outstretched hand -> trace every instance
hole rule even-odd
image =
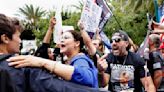
[[[106,56],[107,58],[108,54],[106,54],[101,57],[98,56],[100,55],[95,55],[97,56],[97,60],[98,68],[99,72],[103,72],[107,69],[108,65],[107,61],[106,60]]]
[[[11,57],[8,59],[6,60],[9,61],[9,66],[14,66],[16,68],[24,67],[28,66],[35,67],[42,67],[44,64],[42,60],[42,58],[37,57],[30,55],[21,55],[17,56]]]

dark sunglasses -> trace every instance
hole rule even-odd
[[[115,38],[117,39],[112,39],[111,42],[112,44],[114,40],[117,44],[118,43],[123,39],[119,38]]]

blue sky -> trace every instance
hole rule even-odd
[[[12,16],[12,17],[16,15],[14,14],[18,14],[18,8],[21,7],[22,7],[26,4],[34,4],[32,5],[41,7],[46,10],[50,10],[55,9],[56,5],[60,3],[57,3],[60,1],[58,0],[0,0],[1,4],[0,2],[0,13],[3,13],[7,15],[8,16]],[[65,9],[71,5],[73,4],[77,5],[77,4],[79,0],[62,0],[64,5],[64,7]]]

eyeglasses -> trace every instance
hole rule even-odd
[[[116,39],[112,39],[111,42],[112,44],[113,42],[114,40],[117,44],[118,43],[123,39],[119,38],[114,38]]]
[[[66,35],[64,36],[62,36],[61,39],[75,39],[73,37]]]

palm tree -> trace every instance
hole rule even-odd
[[[27,20],[34,26],[38,25],[37,24],[37,23],[42,16],[45,15],[46,11],[44,10],[41,9],[43,8],[37,7],[35,8],[32,4],[30,5],[24,4],[26,5],[22,8],[19,8],[19,12],[23,15],[24,15]]]
[[[22,34],[21,33],[21,38],[24,39],[34,39],[35,37],[36,36],[32,33],[36,30],[39,30],[39,27],[38,22],[43,15],[45,15],[46,11],[44,10],[41,9],[43,8],[37,7],[35,8],[32,4],[30,5],[25,4],[25,6],[21,8],[19,8],[19,13],[21,14],[18,14],[19,16],[22,15],[24,16],[26,20],[23,20],[24,30]]]
[[[76,5],[71,5],[71,6],[76,8],[77,10],[82,11],[84,3],[84,1],[82,0],[77,2],[80,4]]]

